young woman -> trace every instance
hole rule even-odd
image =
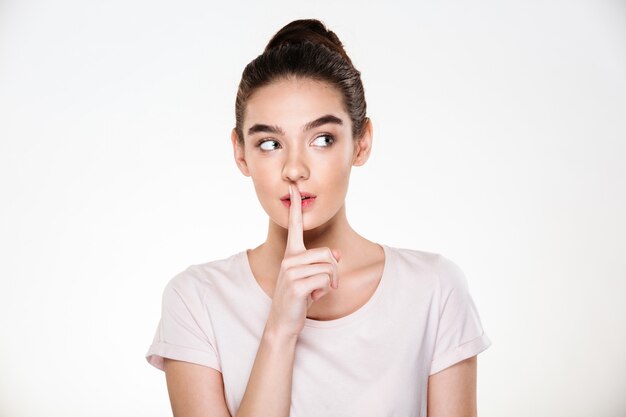
[[[245,67],[236,99],[236,125],[231,135],[235,161],[242,173],[252,179],[258,197],[269,218],[267,238],[261,245],[220,260],[190,266],[171,280],[164,291],[162,317],[147,356],[148,362],[165,371],[171,404],[176,417],[206,416],[335,417],[427,416],[466,417],[476,415],[476,355],[490,346],[460,269],[441,255],[383,245],[367,240],[352,229],[346,217],[345,203],[351,168],[366,163],[372,146],[373,126],[367,115],[361,78],[336,35],[317,20],[297,20],[283,27],[270,41],[264,52]]]

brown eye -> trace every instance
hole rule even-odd
[[[326,147],[330,146],[335,142],[334,138],[330,135],[321,135],[314,139],[313,144],[313,145],[321,147]]]
[[[257,145],[261,150],[266,151],[270,151],[279,148],[279,143],[275,140],[263,140]]]

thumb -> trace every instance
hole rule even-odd
[[[341,257],[341,252],[337,249],[332,249],[331,251],[333,255],[337,262],[339,262]]]

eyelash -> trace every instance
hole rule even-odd
[[[270,150],[266,150],[260,148],[264,143],[269,142],[274,142],[278,145],[278,141],[273,139],[261,139],[256,145],[256,147],[260,149],[264,152],[270,152]],[[335,141],[335,137],[329,134],[323,134],[318,136],[313,140],[315,141],[320,138],[325,137],[330,138],[330,142],[325,146],[321,146],[324,147],[329,147],[333,145]],[[272,150],[279,149],[277,148],[276,148]]]

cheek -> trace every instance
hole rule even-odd
[[[251,172],[251,177],[253,181],[254,185],[257,190],[262,191],[268,189],[270,185],[269,184],[269,179],[268,179],[266,174],[252,173]]]
[[[329,181],[339,187],[345,187],[348,182],[352,167],[351,163],[352,159],[351,154],[346,150],[341,150],[344,152],[338,152],[329,159],[325,159],[321,165],[322,167],[322,175],[325,181]]]
[[[249,164],[249,168],[250,176],[253,182],[257,194],[260,199],[266,197],[269,192],[274,190],[276,186],[276,179],[274,173],[275,168],[270,165],[272,164]]]

